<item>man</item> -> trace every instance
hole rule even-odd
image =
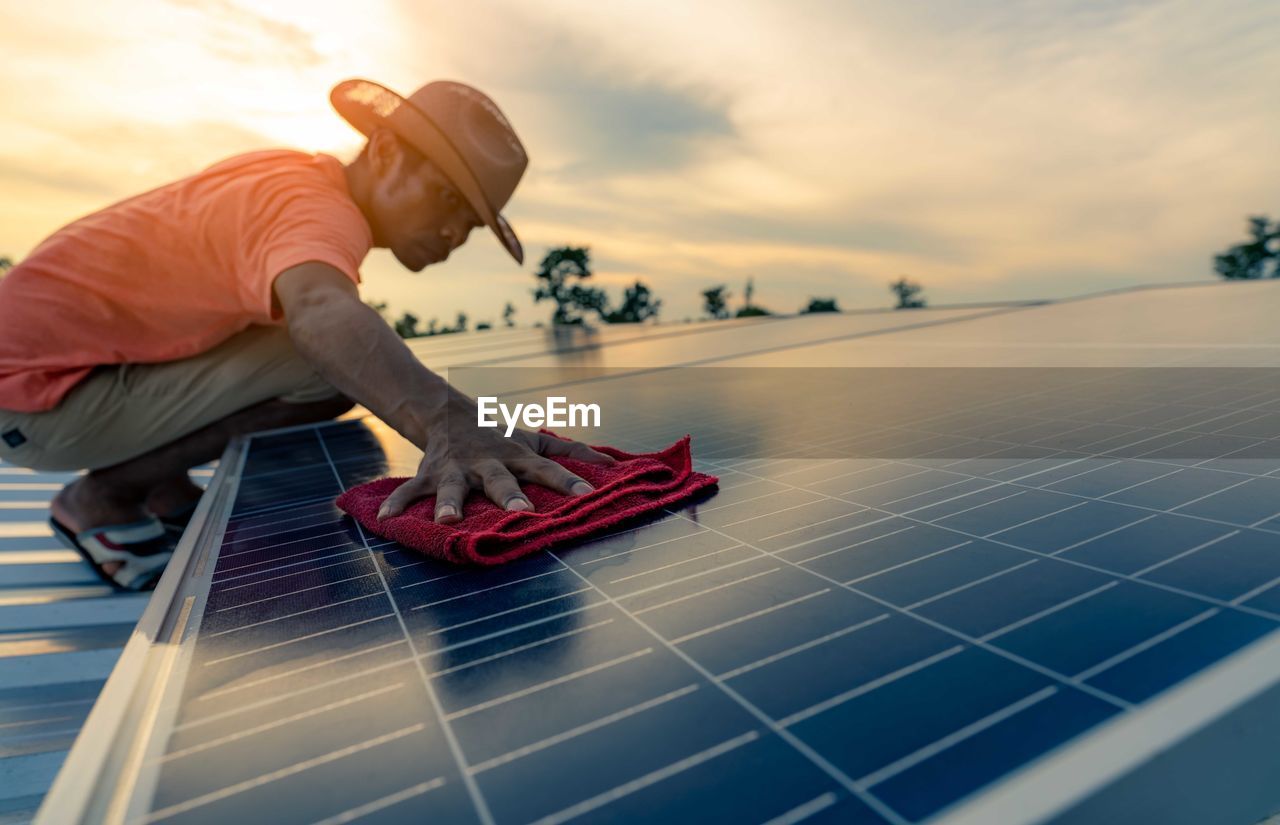
[[[487,225],[519,264],[522,246],[500,213],[528,164],[523,146],[494,102],[473,87],[446,81],[431,82],[406,99],[370,81],[350,80],[335,86],[330,99],[338,113],[369,138],[359,157],[346,167],[329,155],[269,150],[233,157],[192,176],[108,207],[56,231],[0,281],[0,458],[41,470],[90,470],[56,494],[50,509],[55,534],[83,554],[108,581],[127,589],[152,587],[173,549],[165,528],[180,529],[201,494],[186,470],[218,457],[234,434],[334,418],[359,402],[425,452],[417,474],[388,500],[381,516],[396,515],[416,499],[436,494],[435,520],[455,523],[472,487],[510,511],[532,508],[518,483],[533,482],[576,496],[591,486],[545,456],[561,453],[604,464],[613,460],[580,444],[519,431],[510,439],[477,426],[474,403],[420,364],[378,314],[358,299],[359,266],[371,247],[387,248],[412,272],[445,260],[478,227]]]

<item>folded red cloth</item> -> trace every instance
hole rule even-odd
[[[622,522],[675,505],[716,484],[719,478],[693,471],[689,435],[661,451],[647,454],[633,454],[607,446],[592,447],[619,460],[614,466],[604,466],[558,456],[550,457],[593,485],[594,491],[580,496],[568,496],[531,483],[521,486],[535,510],[508,512],[476,492],[464,503],[462,520],[449,526],[434,522],[435,496],[417,501],[399,515],[379,521],[376,514],[384,500],[407,478],[384,478],[349,489],[337,498],[337,506],[351,515],[369,531],[441,560],[462,564],[496,565],[569,541],[597,535]]]

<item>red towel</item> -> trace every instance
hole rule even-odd
[[[434,495],[416,502],[399,515],[379,521],[376,515],[383,501],[407,478],[384,478],[349,489],[337,498],[337,506],[357,519],[367,530],[442,560],[463,564],[497,565],[569,541],[597,535],[622,522],[675,505],[718,483],[718,478],[693,471],[689,435],[658,453],[632,454],[607,446],[592,447],[619,460],[614,466],[604,466],[558,456],[551,458],[593,485],[594,491],[574,498],[532,483],[521,486],[535,510],[507,512],[477,492],[469,496],[463,507],[463,519],[449,526],[434,522]]]

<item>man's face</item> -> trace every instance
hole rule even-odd
[[[382,241],[405,267],[416,273],[431,264],[444,261],[453,250],[465,243],[471,230],[485,225],[446,176],[429,160],[423,162],[402,153],[399,158],[375,184],[373,206]]]

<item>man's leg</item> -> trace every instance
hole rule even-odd
[[[173,516],[191,510],[203,494],[203,488],[194,482],[186,471],[161,481],[148,492],[145,503],[145,510],[160,517]]]
[[[275,398],[244,409],[134,458],[111,466],[93,470],[65,487],[51,502],[52,515],[75,533],[94,527],[140,520],[147,516],[147,505],[166,506],[163,502],[173,500],[173,492],[167,487],[187,478],[186,470],[220,457],[232,436],[273,428],[331,420],[352,408],[353,402],[341,395],[328,399],[294,404]],[[118,565],[106,565],[106,572],[111,574]]]
[[[298,355],[283,327],[249,327],[210,350],[187,359],[151,364],[129,364],[101,367],[72,389],[53,411],[29,414],[0,412],[0,425],[21,432],[23,439],[14,446],[6,438],[0,454],[17,465],[43,470],[88,469],[88,474],[70,484],[51,501],[51,517],[72,536],[90,529],[123,525],[148,519],[150,513],[168,516],[198,493],[186,470],[220,456],[232,436],[267,429],[329,420],[353,405]]]

